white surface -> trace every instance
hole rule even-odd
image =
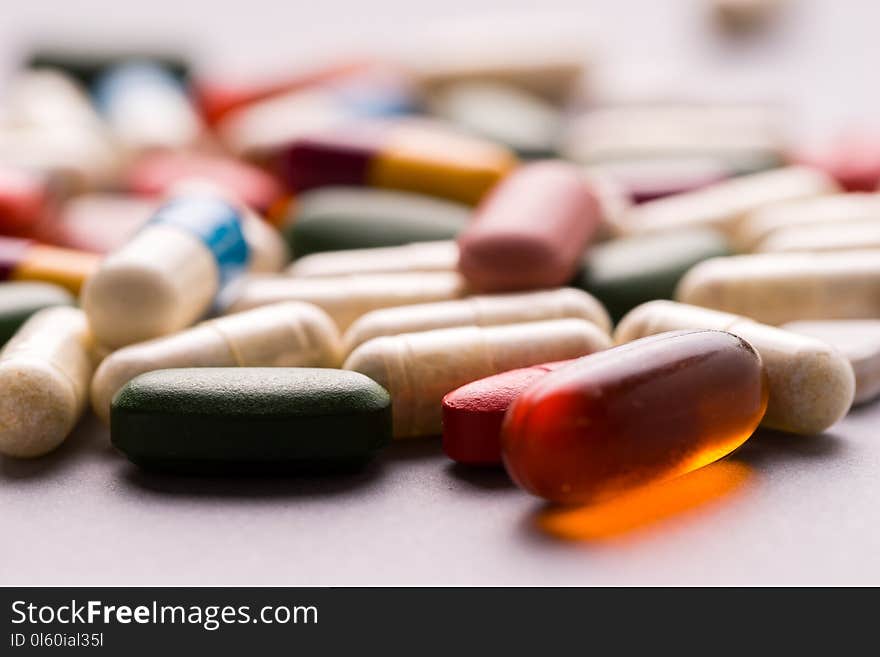
[[[880,530],[877,507],[880,496],[880,404],[858,410],[823,436],[805,438],[759,433],[722,468],[735,468],[738,483],[707,490],[703,502],[608,540],[560,541],[536,527],[542,504],[509,485],[502,473],[469,472],[449,464],[435,439],[395,445],[377,465],[357,477],[296,479],[185,479],[141,474],[110,449],[106,431],[91,417],[57,454],[34,463],[0,460],[0,510],[3,520],[0,574],[1,584],[737,584],[880,584]],[[681,78],[735,98],[753,85],[799,104],[792,124],[827,125],[849,117],[880,117],[880,88],[875,85],[880,3],[790,0],[788,15],[757,38],[720,39],[697,0],[584,2],[541,2],[567,10],[569,26],[590,25],[619,74],[661,68],[668,80],[674,71],[696,71]],[[347,42],[396,42],[396,33],[412,38],[411,28],[441,20],[467,20],[474,2],[415,3],[402,1],[282,3],[272,0],[226,3],[204,0],[131,4],[119,12],[115,2],[0,1],[0,47],[36,29],[54,35],[70,24],[86,35],[88,27],[100,26],[105,35],[150,33],[198,36],[209,54],[252,53],[257,61]],[[534,6],[533,2],[484,2],[487,11]]]

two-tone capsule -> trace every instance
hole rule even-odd
[[[75,294],[79,293],[86,280],[99,269],[100,257],[92,253],[42,244],[32,240],[0,236],[0,280],[41,281],[62,286]]]

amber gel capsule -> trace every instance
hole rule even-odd
[[[502,429],[502,458],[510,476],[525,490],[554,502],[568,504],[593,502],[641,485],[678,476],[718,460],[740,446],[756,429],[766,409],[768,394],[759,354],[743,339],[721,331],[667,332],[582,358],[545,376],[520,395],[508,410]]]

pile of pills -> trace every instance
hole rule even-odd
[[[396,439],[434,439],[462,467],[504,467],[521,488],[555,503],[588,503],[699,468],[731,454],[761,426],[802,435],[820,434],[880,389],[880,141],[851,135],[819,145],[792,144],[782,129],[784,117],[773,104],[678,101],[603,102],[584,90],[584,59],[561,45],[550,49],[399,63],[367,57],[264,81],[238,82],[198,74],[182,60],[157,54],[35,52],[0,97],[0,454],[21,458],[40,457],[59,447],[87,411],[109,424],[113,446],[139,467],[180,472],[334,472],[363,466]],[[725,15],[747,11],[750,3],[718,3]]]

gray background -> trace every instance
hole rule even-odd
[[[395,444],[381,461],[360,475],[325,479],[184,479],[142,474],[111,450],[107,431],[91,416],[55,454],[32,463],[0,459],[0,583],[5,584],[772,584],[880,584],[880,475],[879,405],[858,409],[823,436],[801,438],[760,432],[729,460],[651,492],[651,504],[639,499],[562,517],[510,485],[502,473],[466,471],[447,462],[435,439]],[[396,0],[291,2],[273,0],[124,3],[94,0],[71,3],[0,0],[0,75],[11,70],[16,53],[30,35],[99,35],[92,40],[149,42],[155,39],[190,43],[205,62],[240,68],[311,62],[337,50],[366,46],[403,51],[439,25],[480,19],[483,30],[524,15],[536,31],[559,27],[596,47],[599,80],[652,78],[721,98],[768,98],[789,103],[794,132],[815,133],[844,121],[879,122],[880,96],[877,74],[880,2],[791,1],[779,21],[751,38],[722,38],[698,0],[585,2],[543,2],[539,15],[525,13],[535,2],[480,2],[457,0],[429,3]]]

